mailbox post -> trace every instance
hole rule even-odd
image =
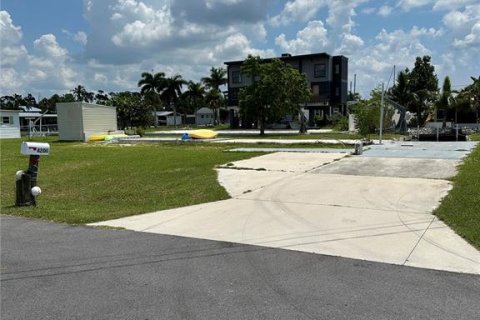
[[[23,142],[21,146],[21,154],[25,155],[29,155],[29,163],[28,170],[25,172],[21,170],[16,173],[16,206],[29,206],[31,205],[36,206],[36,197],[41,194],[41,190],[37,185],[37,180],[39,160],[41,155],[49,155],[50,147],[49,143]]]

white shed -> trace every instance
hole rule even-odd
[[[0,126],[0,139],[15,138],[21,138],[20,130],[19,111],[15,110],[0,110],[0,117],[1,121]]]
[[[213,125],[214,123],[214,114],[213,110],[209,108],[203,107],[196,111],[195,115],[196,117],[196,124],[199,125]]]
[[[91,135],[113,133],[117,132],[117,117],[116,108],[100,105],[81,102],[74,102],[70,103],[58,103],[56,104],[58,124],[59,140],[80,140],[87,141]]]

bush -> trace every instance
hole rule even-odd
[[[330,115],[329,120],[334,129],[338,130],[339,131],[346,131],[350,128],[349,127],[348,117],[340,114],[335,114],[331,116]]]

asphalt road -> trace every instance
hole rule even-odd
[[[475,319],[480,313],[480,276],[420,269],[284,250],[179,237],[48,223],[29,219],[1,216],[1,319],[252,319]]]

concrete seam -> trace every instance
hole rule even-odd
[[[419,238],[417,242],[407,257],[402,265],[404,265],[408,262],[410,257],[413,253],[415,249],[416,249],[420,242],[423,238],[425,234],[430,228],[434,221],[435,221],[436,217],[433,217],[431,221],[427,227]]]

